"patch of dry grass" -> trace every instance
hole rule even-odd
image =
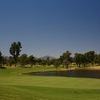
[[[90,66],[92,67],[87,67],[75,68],[77,70],[100,70],[100,66]]]

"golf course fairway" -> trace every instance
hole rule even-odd
[[[24,75],[23,73],[33,72],[42,71],[50,71],[55,69],[46,67],[41,67],[43,68],[14,68],[0,69],[0,100],[100,100],[100,79],[90,78],[80,78],[68,77],[50,76],[40,76]]]

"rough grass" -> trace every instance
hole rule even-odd
[[[0,69],[0,100],[57,100],[55,99],[62,100],[99,100],[100,98],[100,81],[99,79],[83,78],[78,78],[60,77],[54,77],[48,76],[50,77],[44,76],[35,76],[23,75],[22,73],[37,71],[48,71],[55,70],[55,69],[51,67],[52,68],[46,68],[40,67],[42,68],[14,68],[4,69]]]
[[[75,68],[77,70],[100,70],[100,66],[94,66],[90,67],[87,67]]]

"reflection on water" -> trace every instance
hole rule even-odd
[[[71,70],[69,71],[59,71],[55,72],[57,71],[47,72],[37,72],[27,73],[30,75],[43,76],[58,76],[71,77],[78,77],[91,78],[100,78],[100,71],[96,71],[82,70]]]

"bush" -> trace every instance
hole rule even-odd
[[[1,65],[0,64],[0,69],[6,69],[6,67],[4,67]]]

